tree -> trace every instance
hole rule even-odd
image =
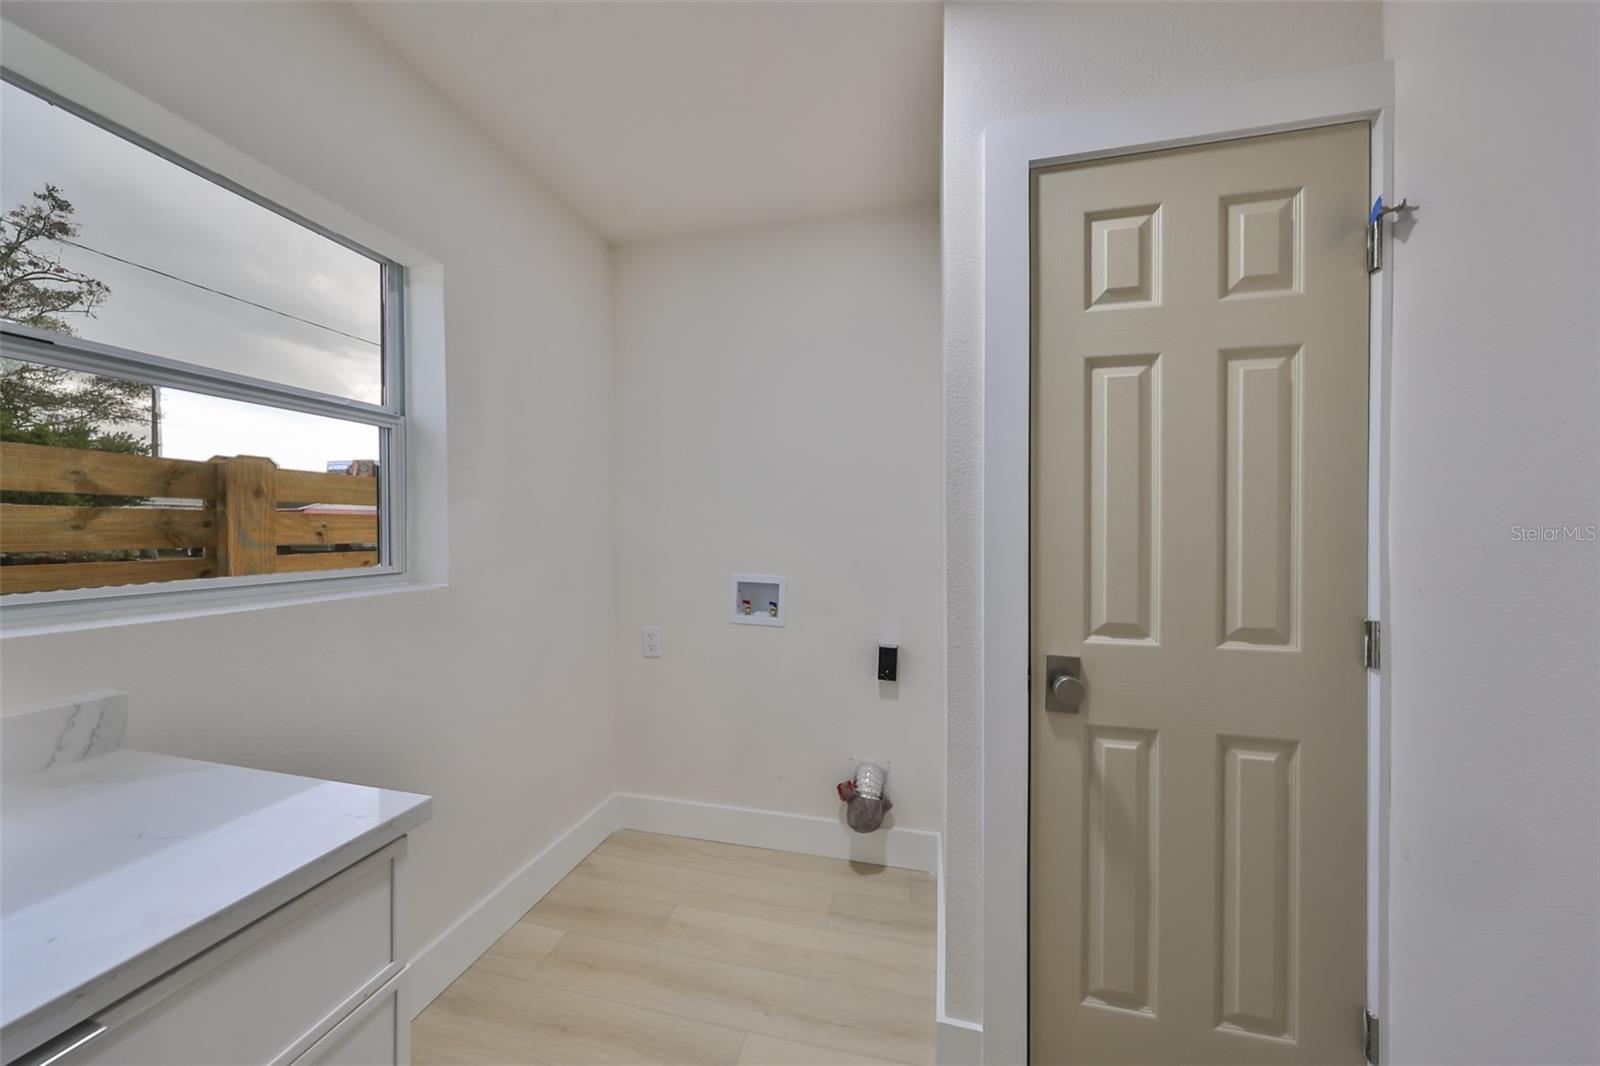
[[[32,194],[33,202],[16,206],[0,222],[0,315],[21,324],[71,335],[73,331],[61,316],[71,314],[89,316],[110,294],[109,286],[95,278],[61,266],[59,244],[78,235],[78,227],[70,220],[75,208],[57,186],[47,183],[43,190]]]
[[[152,448],[138,428],[150,424],[154,395],[151,386],[7,358],[0,361],[0,440],[147,455]],[[21,324],[68,335],[74,333],[65,316],[91,316],[112,291],[103,281],[61,265],[60,245],[78,235],[73,205],[54,184],[50,184],[0,219],[0,316]],[[77,505],[135,502],[55,493],[5,492],[0,496],[5,502]]]

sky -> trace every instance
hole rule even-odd
[[[79,244],[284,313],[280,315],[77,247],[58,246],[62,265],[105,281],[112,290],[93,318],[71,317],[73,328],[83,338],[365,401],[381,402],[381,270],[378,263],[8,83],[0,87],[0,211],[10,211],[51,182],[74,204]],[[216,455],[264,455],[291,469],[324,470],[329,460],[377,458],[378,432],[369,427],[164,388],[161,395],[163,456],[204,460]]]

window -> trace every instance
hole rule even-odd
[[[0,94],[0,474],[0,598],[7,606],[242,584],[276,584],[403,571],[400,493],[403,482],[402,267],[315,226],[82,111],[6,70]]]

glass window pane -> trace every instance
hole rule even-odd
[[[31,221],[38,233],[0,262],[0,316],[118,346],[368,402],[382,402],[382,277],[379,263],[7,82],[0,90],[0,209],[7,213],[6,247]]]
[[[0,360],[0,594],[230,576],[363,569],[379,564],[379,460],[383,431],[376,427],[4,358]]]

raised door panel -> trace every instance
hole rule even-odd
[[[1086,585],[1089,591],[1088,631],[1092,639],[1149,641],[1154,635],[1157,516],[1159,465],[1159,357],[1153,354],[1088,360],[1086,364],[1088,487],[1088,547]]]
[[[1298,578],[1297,528],[1299,359],[1297,349],[1283,348],[1223,351],[1224,499],[1225,550],[1222,562],[1223,643],[1238,645],[1288,646],[1294,643]]]
[[[1155,821],[1156,741],[1153,731],[1096,728],[1089,733],[1086,801],[1087,881],[1084,912],[1085,988],[1088,1003],[1151,1014],[1154,1008],[1156,883],[1158,858]]]
[[[1220,877],[1219,1025],[1257,1034],[1293,1039],[1294,1031],[1296,931],[1295,892],[1299,838],[1294,743],[1228,736],[1220,741],[1222,793],[1219,867]]]

